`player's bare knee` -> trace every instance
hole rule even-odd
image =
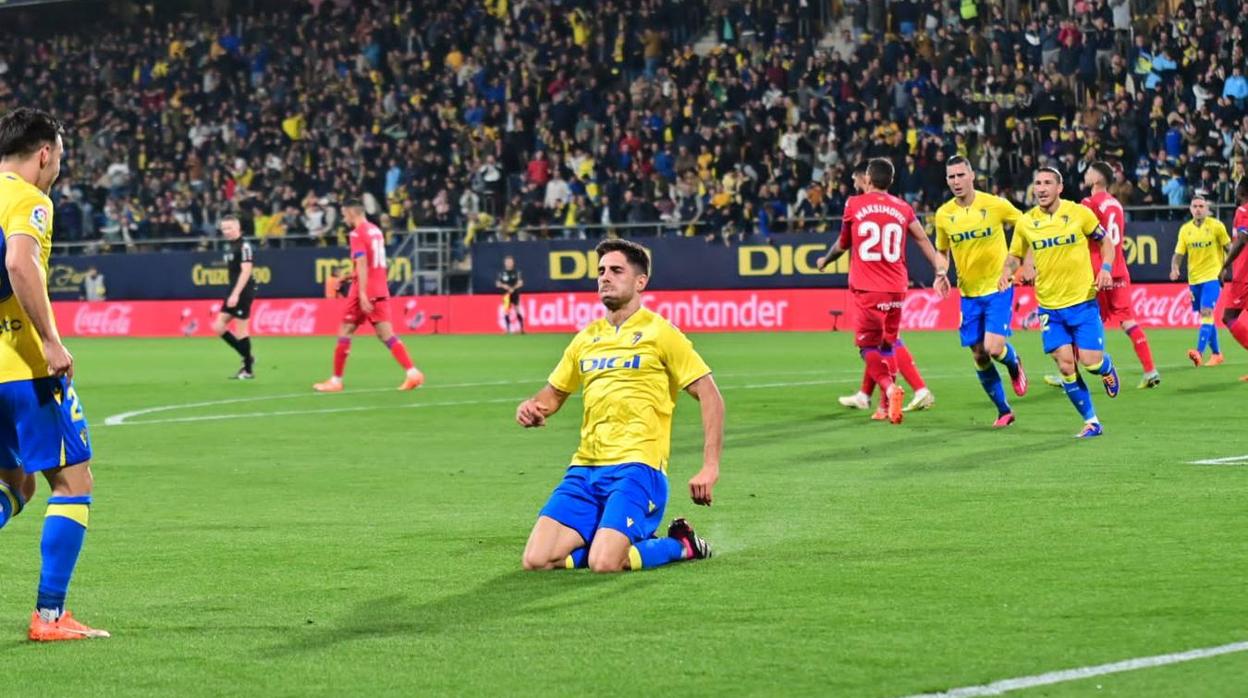
[[[549,555],[540,554],[537,552],[526,549],[522,557],[522,566],[525,571],[535,571],[550,570],[556,568],[556,561],[551,559]]]
[[[93,476],[89,467],[89,462],[82,463],[46,471],[46,476],[54,496],[83,496],[90,495],[93,490]]]
[[[1005,347],[1005,341],[1003,337],[985,337],[982,348],[986,358],[1000,355]]]
[[[981,344],[976,344],[971,347],[974,362],[978,365],[981,366],[985,365],[990,359],[990,355],[985,345]]]
[[[588,566],[591,571],[597,573],[612,573],[621,572],[626,569],[626,561],[622,558],[616,556],[600,554],[596,555],[591,551],[588,562]]]

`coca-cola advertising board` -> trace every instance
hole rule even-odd
[[[686,332],[817,331],[852,329],[857,313],[850,293],[842,289],[662,291],[643,294],[643,305],[667,318]],[[186,336],[211,336],[211,321],[220,310],[221,301],[110,301],[102,302],[53,302],[61,334],[72,337],[101,336],[165,337]],[[395,297],[390,301],[394,326],[400,334],[487,334],[504,332],[501,297],[488,295]],[[322,299],[259,299],[252,307],[251,333],[262,336],[324,336],[338,333],[346,301]],[[572,333],[604,315],[604,308],[593,293],[524,294],[520,305],[529,332]],[[1197,327],[1199,317],[1192,311],[1187,286],[1180,284],[1151,284],[1132,287],[1132,301],[1137,321],[1147,327],[1170,328]],[[942,300],[931,290],[912,290],[904,301],[903,330],[956,330],[959,320],[959,304],[956,294]],[[1016,290],[1015,328],[1030,329],[1037,327],[1034,290],[1025,286]]]

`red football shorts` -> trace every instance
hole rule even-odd
[[[390,302],[390,297],[382,297],[370,299],[373,305],[372,313],[365,313],[360,306],[358,298],[353,296],[349,299],[347,308],[344,314],[343,322],[359,326],[367,322],[374,324],[391,321]]]
[[[1101,317],[1105,326],[1119,325],[1123,322],[1135,320],[1131,302],[1131,282],[1126,280],[1116,281],[1109,290],[1098,291],[1097,298]]]
[[[1248,311],[1248,279],[1244,280],[1235,279],[1230,286],[1227,295],[1227,301],[1225,309],[1238,309],[1242,311]]]
[[[852,293],[858,308],[855,336],[855,345],[861,348],[878,347],[895,344],[898,338],[901,323],[902,309],[905,297],[905,293],[897,293],[853,290]]]

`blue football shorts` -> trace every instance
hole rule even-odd
[[[1221,284],[1217,279],[1197,284],[1189,285],[1191,295],[1193,311],[1198,313],[1202,310],[1206,309],[1211,310],[1216,307],[1221,294]]]
[[[78,464],[90,460],[92,453],[87,423],[81,403],[71,381],[62,377],[44,377],[31,380],[22,380],[0,383],[0,469],[22,468],[29,473]]]
[[[661,524],[668,496],[668,481],[666,473],[642,463],[627,463],[611,466],[570,466],[540,513],[578,532],[587,545],[592,541],[598,528],[608,528],[621,532],[634,542],[652,538]]]
[[[1063,346],[1072,344],[1080,349],[1099,351],[1104,351],[1104,328],[1098,303],[1095,298],[1078,304],[1057,310],[1040,307],[1038,316],[1042,327],[1043,348],[1045,353],[1050,353]]]
[[[960,303],[961,318],[959,330],[961,346],[968,347],[982,342],[986,331],[1007,337],[1013,333],[1011,328],[1013,313],[1014,289],[1012,288],[978,297],[962,297]]]

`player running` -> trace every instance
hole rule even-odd
[[[223,217],[220,223],[222,235],[227,241],[226,262],[229,276],[230,292],[213,323],[213,331],[242,357],[242,366],[234,377],[241,380],[254,379],[254,358],[251,352],[251,341],[248,329],[250,313],[255,296],[255,286],[253,274],[253,252],[251,244],[243,239],[239,219],[234,215]],[[229,327],[232,322],[235,326],[235,331],[231,332]]]
[[[1014,393],[1018,396],[1026,395],[1028,384],[1021,358],[1009,341],[1014,307],[1014,286],[999,291],[997,284],[1008,250],[1004,224],[1014,227],[1023,215],[1009,201],[974,189],[975,176],[969,161],[960,155],[946,161],[946,180],[954,196],[937,210],[935,216],[936,246],[948,267],[950,251],[958,271],[958,286],[961,292],[961,323],[959,328],[961,345],[971,349],[979,380],[998,412],[994,427],[1003,428],[1013,424],[1016,418],[1007,400],[1000,375],[993,364],[994,359],[1004,365],[1010,377]]]
[[[1224,308],[1223,321],[1233,336],[1244,348],[1248,350],[1248,315],[1242,311],[1248,310],[1248,255],[1242,254],[1248,239],[1248,177],[1238,182],[1236,195],[1241,204],[1236,210],[1232,226],[1233,241],[1220,275],[1220,280],[1231,283],[1227,303]],[[1248,374],[1240,377],[1241,381],[1248,382]]]
[[[899,335],[893,349],[898,371],[914,392],[914,396],[908,404],[903,408],[903,412],[929,409],[935,404],[935,396],[928,388],[916,363],[903,339]],[[871,409],[871,395],[874,391],[876,384],[868,368],[864,367],[860,390],[852,395],[839,397],[838,402],[843,406],[854,409]],[[866,192],[868,162],[864,160],[855,165],[852,171],[853,184],[857,195]],[[888,418],[882,401],[872,416],[873,420],[882,421]]]
[[[517,407],[516,421],[526,428],[542,426],[578,388],[584,391],[581,442],[564,477],[540,513],[523,552],[523,568],[530,570],[588,567],[597,572],[640,570],[679,561],[711,557],[711,548],[682,518],[673,520],[664,538],[654,537],[667,505],[671,420],[678,392],[684,390],[700,402],[704,436],[703,467],[688,483],[694,503],[709,506],[718,477],[723,438],[724,403],[709,369],[687,338],[664,318],[641,306],[641,294],[649,280],[650,260],[646,249],[627,240],[605,240],[597,246],[599,295],[608,315],[592,323],[573,338],[542,390]]]
[[[851,252],[849,287],[858,306],[856,343],[871,375],[884,394],[881,406],[891,423],[898,424],[902,422],[904,390],[893,380],[897,371],[893,346],[897,340],[906,290],[909,282],[905,256],[905,234],[909,233],[937,272],[934,287],[942,297],[948,293],[947,267],[939,257],[909,204],[887,193],[894,174],[892,162],[876,157],[869,162],[864,194],[851,197],[845,206],[841,234],[826,254],[818,259],[817,267],[821,270],[847,252]]]
[[[19,107],[0,117],[0,226],[3,230],[4,285],[11,290],[0,302],[5,338],[0,344],[0,529],[21,512],[35,491],[35,473],[42,472],[51,487],[41,541],[42,562],[36,605],[30,621],[28,639],[36,641],[59,641],[109,637],[109,633],[80,624],[65,607],[66,596],[88,526],[93,484],[90,463],[92,449],[83,407],[72,382],[74,359],[59,337],[46,285],[53,227],[53,205],[47,194],[59,175],[63,146],[61,124],[46,112]]]
[[[1092,193],[1080,202],[1096,214],[1102,229],[1115,245],[1115,256],[1112,267],[1113,286],[1107,290],[1098,291],[1097,298],[1103,324],[1108,327],[1115,323],[1120,325],[1130,340],[1144,371],[1143,377],[1137,387],[1141,389],[1152,388],[1160,384],[1161,378],[1153,360],[1149,343],[1142,327],[1136,322],[1131,303],[1131,281],[1122,245],[1126,235],[1125,215],[1121,203],[1108,192],[1108,186],[1113,178],[1113,168],[1107,163],[1099,161],[1089,166],[1084,175],[1084,184]],[[1101,268],[1100,241],[1089,241],[1089,245],[1094,274]],[[1062,387],[1060,376],[1046,375],[1045,382],[1055,387]]]
[[[496,280],[496,287],[503,291],[502,309],[506,332],[511,333],[512,318],[513,310],[518,324],[520,333],[524,334],[524,319],[520,304],[520,290],[524,285],[522,275],[515,265],[515,258],[511,255],[506,255],[503,261],[504,265]]]
[[[349,237],[351,254],[355,269],[355,278],[348,295],[348,304],[340,330],[334,355],[333,374],[328,380],[313,385],[318,392],[339,392],[343,390],[343,376],[352,341],[351,337],[357,328],[366,321],[372,324],[378,338],[383,342],[406,373],[398,390],[410,390],[418,387],[424,382],[424,376],[414,365],[402,341],[394,334],[391,321],[390,300],[387,278],[387,265],[384,235],[381,230],[367,220],[362,203],[358,200],[349,200],[343,207],[344,222],[353,227]]]
[[[1203,193],[1197,192],[1189,204],[1193,218],[1181,227],[1171,265],[1170,280],[1177,281],[1180,277],[1180,268],[1185,255],[1187,259],[1187,277],[1192,300],[1192,309],[1200,315],[1197,349],[1190,349],[1187,355],[1195,366],[1216,366],[1224,362],[1213,313],[1222,291],[1219,276],[1223,269],[1230,241],[1226,227],[1217,219],[1209,216],[1208,203]],[[1206,347],[1212,351],[1208,362],[1202,360]]]
[[[1037,206],[1028,211],[1015,228],[1007,259],[998,282],[998,289],[1003,291],[1013,285],[1013,279],[1029,249],[1033,254],[1036,271],[1036,290],[1045,353],[1052,356],[1058,367],[1066,394],[1086,422],[1076,438],[1100,437],[1103,428],[1095,412],[1087,386],[1078,372],[1076,361],[1083,364],[1086,370],[1101,377],[1106,393],[1112,398],[1118,395],[1120,384],[1110,356],[1104,352],[1104,328],[1095,298],[1096,290],[1111,288],[1115,244],[1104,233],[1095,214],[1085,206],[1059,198],[1063,188],[1062,175],[1054,168],[1044,167],[1034,172],[1033,183]],[[1099,240],[1101,244],[1102,266],[1094,281],[1087,239]]]

